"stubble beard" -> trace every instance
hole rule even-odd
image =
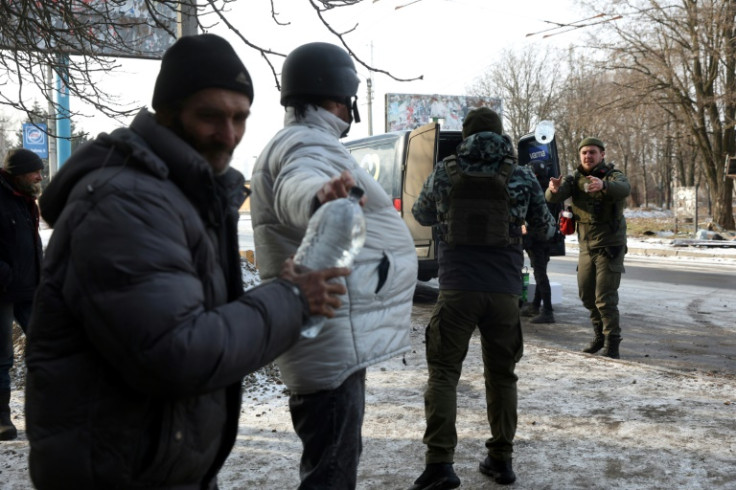
[[[32,182],[24,180],[16,180],[15,185],[16,189],[22,194],[35,199],[39,197],[42,191],[41,183],[37,182]]]
[[[224,145],[217,143],[198,143],[196,138],[185,129],[178,116],[174,118],[170,129],[202,156],[209,164],[216,176],[224,173],[228,170],[234,151]]]

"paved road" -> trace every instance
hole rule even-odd
[[[675,248],[668,250],[651,250],[637,249],[631,246],[620,291],[620,307],[622,319],[622,335],[621,354],[624,359],[687,371],[695,370],[736,376],[736,307],[736,260],[725,264],[685,259],[674,259],[667,255],[678,254],[702,255],[719,254],[718,250],[708,252]],[[549,267],[549,279],[562,287],[562,303],[555,307],[556,324],[536,325],[524,320],[525,340],[545,346],[577,351],[587,344],[592,336],[587,311],[581,305],[577,295],[576,274],[577,255],[576,244],[570,244],[567,256],[552,258]],[[419,283],[415,299],[417,306],[412,323],[418,329],[427,323],[437,293],[435,280],[428,283]],[[243,214],[239,226],[241,249],[252,249],[252,230],[249,215]],[[663,256],[643,256],[644,252]]]
[[[681,285],[696,288],[707,288],[729,289],[735,293],[734,297],[736,301],[736,265],[713,264],[700,262],[679,261],[665,258],[656,258],[631,255],[626,257],[625,267],[624,284],[628,281],[638,281],[658,283],[662,285]],[[548,270],[552,273],[566,274],[574,273],[577,262],[577,254],[572,256],[551,258]]]
[[[736,377],[736,320],[734,304],[736,300],[736,265],[697,263],[660,258],[629,256],[626,262],[626,269],[620,290],[620,305],[623,341],[621,345],[622,359],[681,370],[724,374]],[[550,281],[560,284],[562,291],[562,303],[555,306],[556,324],[539,325],[523,320],[525,340],[543,346],[577,351],[588,343],[592,336],[587,313],[577,297],[576,274],[577,255],[571,254],[565,257],[556,257],[551,260],[549,268]],[[415,308],[414,325],[426,325],[436,293],[436,283],[420,283],[415,301],[427,307]]]

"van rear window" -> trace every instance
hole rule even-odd
[[[401,140],[398,136],[394,138],[381,138],[366,142],[357,141],[353,143],[346,143],[346,146],[361,167],[367,170],[369,174],[373,176],[391,198],[400,198],[401,192],[401,183],[399,147]]]

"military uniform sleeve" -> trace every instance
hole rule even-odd
[[[606,178],[604,182],[606,187],[604,194],[607,197],[614,200],[622,200],[629,196],[631,191],[630,183],[625,175],[620,171],[614,169]]]
[[[412,208],[412,213],[415,219],[423,226],[430,226],[438,223],[437,210],[437,205],[438,197],[435,190],[435,176],[437,169],[434,170],[424,183],[420,193]]]
[[[552,193],[548,187],[544,193],[545,200],[551,203],[560,203],[564,201],[572,195],[572,176],[568,176],[563,179],[557,193]]]

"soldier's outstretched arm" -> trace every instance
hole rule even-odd
[[[548,188],[552,193],[556,194],[558,191],[562,182],[562,176],[560,176],[556,178],[554,177],[550,177],[549,185]]]
[[[549,202],[555,203],[564,201],[566,199],[571,196],[571,189],[568,178],[561,176],[557,177],[551,177],[547,189],[544,194],[545,199]]]

